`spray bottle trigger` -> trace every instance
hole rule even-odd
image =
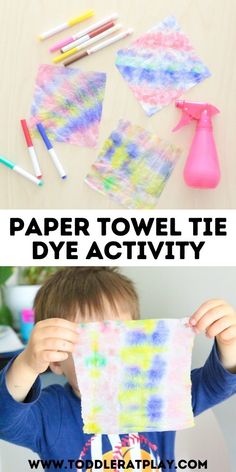
[[[183,111],[182,110],[182,115],[180,120],[178,124],[172,129],[172,132],[174,132],[178,130],[184,126],[190,123],[193,119],[189,114]]]

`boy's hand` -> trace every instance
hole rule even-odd
[[[197,334],[204,331],[207,337],[212,338],[216,337],[217,343],[219,349],[221,360],[225,368],[233,372],[236,372],[236,313],[233,307],[231,306],[223,300],[219,299],[214,299],[208,301],[201,305],[197,311],[190,317],[189,322],[190,326],[192,326]]]
[[[27,395],[39,374],[47,370],[50,362],[59,362],[67,359],[69,353],[73,352],[78,341],[79,336],[77,332],[77,324],[60,318],[53,318],[41,321],[36,324],[32,332],[30,339],[26,348],[23,352],[18,355],[8,370],[6,377],[6,384],[9,392],[16,401],[23,402]]]
[[[22,359],[33,372],[37,375],[47,370],[51,362],[58,362],[66,360],[69,354],[73,352],[78,341],[79,336],[77,330],[77,324],[60,318],[52,318],[50,319],[42,320],[36,324],[32,332],[30,339],[26,348],[22,354]]]

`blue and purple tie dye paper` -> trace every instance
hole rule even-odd
[[[151,320],[131,320],[127,321],[115,320],[91,323],[81,323],[78,328],[80,340],[74,355],[75,368],[82,401],[82,415],[84,423],[84,433],[115,434],[154,431],[162,431],[177,430],[193,426],[194,422],[191,403],[191,380],[190,376],[191,360],[194,332],[187,324],[187,319],[155,319]]]
[[[106,74],[101,72],[82,72],[77,69],[51,65],[40,65],[37,76],[33,102],[31,112],[31,116],[30,124],[33,130],[38,122],[42,122],[47,131],[49,138],[56,141],[69,143],[87,147],[93,147],[97,145],[105,89],[106,79]]]
[[[128,208],[143,209],[151,209],[156,207],[159,198],[181,152],[179,148],[161,139],[157,136],[147,131],[139,126],[133,125],[127,121],[120,120],[118,126],[111,134],[105,142],[101,151],[85,180],[91,187],[108,196]]]
[[[147,114],[150,116],[177,99],[186,91],[211,75],[208,69],[198,57],[188,38],[181,30],[174,16],[170,16],[137,39],[133,41],[129,47],[119,50],[117,54],[116,65],[122,75]]]

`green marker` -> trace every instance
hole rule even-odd
[[[37,178],[26,171],[22,168],[17,165],[11,161],[2,156],[0,156],[0,163],[4,164],[7,167],[28,179],[29,180],[39,186],[41,186],[43,185],[43,181]]]

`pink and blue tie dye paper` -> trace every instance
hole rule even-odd
[[[73,355],[78,384],[82,399],[82,413],[85,433],[116,434],[137,432],[178,430],[193,426],[194,422],[191,403],[191,379],[190,375],[191,357],[194,335],[193,330],[186,325],[186,319],[155,319],[151,320],[124,321],[118,320],[79,324],[80,341],[75,354]]]
[[[169,16],[160,23],[131,43],[129,47],[119,50],[117,54],[116,65],[123,77],[128,83],[135,96],[142,106],[146,113],[150,116],[177,99],[184,92],[211,75],[208,69],[196,54],[188,38],[181,30],[174,16]]]
[[[69,143],[87,147],[93,147],[97,145],[105,89],[106,77],[106,73],[96,72],[82,72],[77,69],[51,65],[40,65],[37,76],[33,102],[31,112],[32,116],[30,122],[31,127],[35,130],[36,123],[41,122],[46,128],[49,138],[56,141]]]
[[[91,187],[108,196],[128,208],[143,209],[148,209],[155,208],[166,183],[172,172],[176,162],[181,153],[179,148],[159,138],[155,135],[138,126],[134,125],[127,121],[120,120],[118,126],[111,134],[105,142],[101,151],[97,159],[92,166],[90,173],[86,176],[85,180]]]

